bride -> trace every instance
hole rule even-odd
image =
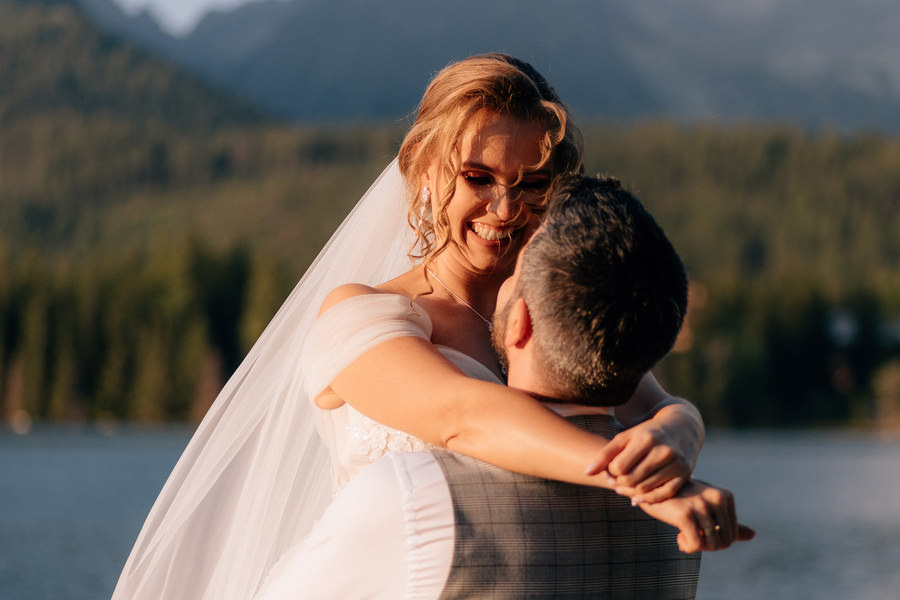
[[[539,221],[547,191],[559,174],[581,169],[580,135],[555,92],[531,66],[502,54],[476,56],[448,66],[430,83],[397,158],[364,196],[320,254],[221,393],[184,452],[151,511],[121,575],[113,598],[251,598],[275,563],[309,531],[336,488],[386,452],[419,450],[432,445],[456,450],[522,473],[617,489],[641,502],[669,498],[689,476],[704,435],[702,420],[692,405],[667,395],[649,375],[617,416],[629,429],[609,442],[578,429],[527,395],[502,385],[502,371],[491,349],[489,321],[500,284],[511,273],[519,250]]]

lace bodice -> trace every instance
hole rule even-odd
[[[405,296],[391,294],[370,294],[350,298],[334,306],[319,318],[307,337],[301,360],[307,397],[312,399],[328,386],[337,374],[365,351],[389,339],[404,336],[415,336],[430,340],[432,323],[425,309]],[[345,404],[333,410],[316,409],[316,426],[331,454],[333,483],[335,492],[352,479],[364,468],[385,454],[426,450],[433,446],[409,434],[383,425],[367,417],[349,405]],[[500,382],[488,368],[467,355],[448,347],[436,346],[439,352],[469,376],[489,381]]]
[[[316,425],[320,432],[327,431],[332,432],[332,443],[328,444],[332,459],[331,471],[335,493],[356,476],[364,468],[385,454],[397,452],[410,452],[428,450],[433,446],[407,433],[383,425],[367,417],[349,405],[345,404],[335,410],[318,411]]]

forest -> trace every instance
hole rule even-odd
[[[396,150],[403,129],[395,125],[325,128],[273,125],[228,128],[187,135],[176,130],[84,127],[79,120],[47,126],[46,143],[34,143],[40,123],[4,125],[0,152],[5,168],[0,200],[0,397],[5,415],[26,413],[38,420],[197,420],[344,215]],[[685,260],[691,279],[690,315],[677,346],[655,372],[668,388],[698,403],[709,423],[718,426],[886,426],[897,423],[900,398],[900,140],[874,135],[814,135],[783,127],[720,128],[650,123],[631,126],[586,125],[586,170],[616,175],[635,191],[662,224]]]
[[[0,416],[5,420],[117,422],[197,421],[324,243],[368,185],[397,152],[405,124],[305,125],[273,122],[88,26],[66,0],[0,0],[0,287]],[[659,121],[629,124],[583,122],[586,172],[616,175],[641,198],[667,232],[686,263],[692,283],[689,316],[675,349],[654,371],[668,389],[697,403],[709,425],[720,427],[900,427],[900,138],[872,132],[842,133],[804,131],[788,125],[677,124]]]

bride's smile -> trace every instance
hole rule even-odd
[[[469,225],[470,230],[474,232],[479,237],[487,241],[500,242],[511,238],[513,233],[520,231],[510,227],[499,228],[480,222],[474,222]]]

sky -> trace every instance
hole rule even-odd
[[[187,34],[202,18],[206,13],[212,10],[229,10],[253,0],[114,0],[129,14],[136,14],[142,11],[148,11],[167,32],[177,35]]]

